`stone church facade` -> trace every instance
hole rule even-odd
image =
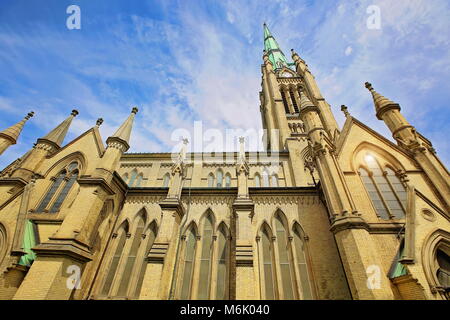
[[[240,138],[240,152],[208,153],[187,153],[185,144],[175,157],[170,153],[127,153],[137,107],[104,145],[99,130],[102,120],[73,141],[62,144],[76,111],[44,137],[38,139],[28,152],[0,172],[0,299],[337,299],[448,299],[450,283],[450,174],[429,142],[402,115],[400,105],[377,93],[369,82],[365,84],[373,98],[376,118],[385,122],[392,133],[395,144],[350,115],[347,107],[341,106],[347,120],[341,129],[305,61],[293,50],[291,64],[265,25],[260,105],[266,152],[245,152],[245,140]],[[0,133],[0,154],[17,141],[32,112],[25,119]]]

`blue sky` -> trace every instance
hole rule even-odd
[[[406,118],[424,135],[432,141],[440,156],[448,166],[450,158],[449,127],[447,123],[450,118],[450,3],[446,0],[372,1],[282,1],[200,1],[88,0],[84,1],[46,0],[2,0],[0,6],[0,130],[17,122],[31,109],[37,113],[27,124],[18,142],[0,157],[0,168],[25,153],[38,138],[44,135],[67,116],[75,106],[80,112],[66,138],[66,142],[93,126],[99,116],[105,120],[100,130],[104,141],[120,124],[135,104],[139,108],[131,143],[131,152],[147,152],[170,151],[176,142],[171,141],[171,132],[178,128],[192,129],[195,120],[202,120],[204,128],[261,128],[258,93],[260,89],[263,41],[262,24],[265,20],[286,54],[293,47],[307,63],[317,80],[323,95],[331,105],[340,125],[345,121],[340,111],[340,104],[346,104],[351,114],[387,137],[391,136],[383,122],[376,120],[370,94],[364,87],[364,81],[370,81],[378,92],[399,103]],[[81,7],[81,30],[67,30],[66,25],[66,9],[71,3]],[[381,10],[381,30],[369,30],[366,25],[368,5],[377,5]]]

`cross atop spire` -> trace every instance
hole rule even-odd
[[[288,62],[283,52],[275,39],[268,28],[267,24],[265,23],[263,24],[264,34],[264,49],[269,58],[270,62],[272,63],[273,69],[279,69],[283,67],[289,67],[293,64]]]

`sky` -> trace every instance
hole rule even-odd
[[[65,141],[67,143],[94,125],[97,118],[102,117],[104,122],[100,129],[104,142],[125,119],[133,106],[139,106],[132,135],[129,152],[170,152],[179,141],[173,140],[172,133],[182,127],[192,132],[195,121],[202,121],[203,128],[223,131],[235,128],[261,130],[259,99],[263,43],[263,21],[267,24],[290,61],[290,49],[294,48],[307,63],[316,79],[323,95],[331,106],[339,124],[343,126],[344,118],[339,106],[345,104],[353,116],[387,137],[392,137],[384,123],[376,119],[371,96],[363,84],[368,80],[378,92],[401,105],[403,115],[422,134],[430,140],[447,167],[450,161],[450,130],[447,123],[450,118],[450,2],[446,0],[372,0],[350,1],[274,0],[270,1],[240,0],[195,1],[93,0],[1,0],[0,7],[0,130],[11,126],[32,110],[37,114],[26,124],[17,144],[9,148],[0,158],[0,167],[4,167],[30,149],[35,141],[56,126],[75,108],[81,112],[74,120]],[[70,5],[80,6],[81,29],[68,29],[66,23],[70,15],[66,11]],[[374,12],[371,5],[379,9],[379,28],[368,27]]]

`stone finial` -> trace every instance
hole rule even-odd
[[[34,111],[32,111],[28,113],[26,117],[25,115],[25,120],[29,120],[30,118],[34,116]]]
[[[347,117],[351,115],[350,114],[348,111],[348,107],[344,105],[341,105],[341,110],[344,114],[346,118]]]
[[[400,110],[400,106],[396,103],[381,95],[376,91],[374,89],[371,83],[367,82],[365,82],[365,87],[371,92],[373,99],[375,107],[377,118],[382,121],[382,115],[388,110],[395,109]]]
[[[245,141],[245,139],[242,135],[240,138],[239,136],[239,141],[240,143],[244,143]]]
[[[78,110],[74,109],[73,111],[72,109],[71,115],[75,117],[79,114]]]
[[[103,118],[98,118],[96,122],[96,126],[98,127],[101,126],[104,121]]]
[[[139,109],[135,106],[134,108],[133,106],[131,113],[137,114],[138,110]]]

